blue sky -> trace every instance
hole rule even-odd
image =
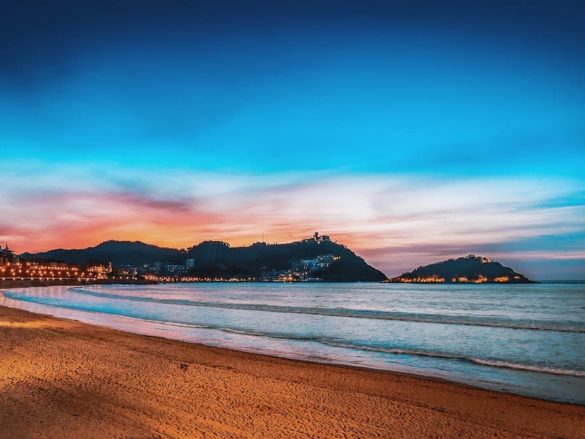
[[[276,240],[297,239],[313,228],[341,237],[389,273],[464,251],[494,254],[540,278],[585,278],[585,58],[585,11],[580,2],[525,2],[335,1],[319,0],[290,2],[104,1],[8,2],[0,22],[0,167],[8,179],[0,190],[5,215],[0,220],[0,240],[8,240],[23,251],[65,245],[87,245],[124,234],[159,243],[186,245],[214,235],[234,243],[253,242],[261,230]],[[58,221],[37,222],[51,207],[37,201],[35,211],[17,201],[68,193],[60,200]],[[144,198],[159,202],[162,198],[176,202],[187,211],[165,236],[164,204],[143,204]],[[119,216],[88,205],[96,196],[111,203],[141,200],[132,212]],[[463,223],[481,210],[483,220],[469,226],[465,244],[459,241]],[[398,188],[411,196],[398,207],[386,196]],[[435,195],[439,205],[426,209],[420,187]],[[215,198],[231,199],[236,193],[243,216]],[[400,228],[404,215],[416,216],[418,227]],[[61,230],[79,230],[70,241],[60,234]],[[122,222],[135,221],[137,211],[141,220],[131,229]],[[283,219],[281,200],[291,212]],[[171,176],[182,176],[188,188]],[[426,245],[415,237],[429,236]],[[219,220],[226,228],[211,227]]]

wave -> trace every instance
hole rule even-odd
[[[86,304],[77,304],[67,305],[37,301],[31,296],[17,294],[6,290],[3,295],[10,299],[43,304],[60,308],[71,309],[113,315],[120,315],[129,319],[169,326],[202,329],[216,330],[226,333],[249,336],[285,340],[314,342],[331,347],[387,354],[437,358],[441,359],[471,363],[484,366],[519,370],[531,372],[580,377],[585,377],[585,370],[578,370],[558,368],[510,362],[501,360],[484,359],[448,353],[368,345],[350,342],[333,338],[321,336],[303,335],[287,333],[275,333],[236,328],[231,328],[219,325],[151,319],[142,317],[138,315],[121,315],[110,309],[96,309]]]
[[[347,349],[390,354],[427,357],[466,362],[486,366],[527,371],[541,373],[579,377],[585,377],[585,371],[569,369],[556,368],[510,362],[498,360],[490,360],[438,352],[434,352],[377,346],[366,345],[355,343],[350,343],[327,337],[302,335],[282,333],[268,333],[260,331],[246,330],[228,328],[212,325],[202,325],[187,323],[167,322],[163,322],[155,320],[141,319],[147,321],[172,326],[219,330],[226,333],[257,337],[263,337],[275,339],[283,339],[299,341],[317,342],[328,346]]]
[[[351,349],[357,349],[367,351],[402,355],[419,356],[461,361],[487,366],[494,367],[520,370],[559,375],[566,375],[578,377],[585,377],[585,371],[569,369],[555,368],[496,360],[492,360],[454,355],[446,353],[411,350],[396,348],[390,348],[356,345],[344,343],[322,341],[325,344]]]
[[[536,372],[553,374],[560,375],[567,375],[579,377],[585,377],[585,371],[581,371],[557,368],[553,368],[538,366],[514,363],[502,361],[493,360],[475,359],[471,359],[475,363],[490,366],[492,367],[507,368],[530,371]]]
[[[579,333],[585,333],[585,326],[568,326],[562,323],[550,322],[545,323],[541,322],[517,321],[494,319],[483,317],[454,316],[430,314],[382,311],[357,309],[305,307],[259,304],[198,301],[183,299],[165,299],[104,293],[80,288],[69,288],[79,294],[103,298],[140,302],[187,306],[253,311],[311,315],[334,317],[359,318],[377,320],[385,320],[457,325],[489,327],[522,330],[549,331]]]

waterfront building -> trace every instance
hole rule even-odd
[[[5,244],[5,248],[0,247],[0,265],[4,265],[8,264],[17,263],[19,262],[19,256],[14,253],[8,246],[9,245]]]

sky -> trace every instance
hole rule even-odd
[[[470,253],[493,257],[535,279],[585,279],[585,3],[578,1],[467,1],[393,0],[199,1],[195,0],[3,1],[0,19],[0,239],[19,252],[86,247],[110,239],[136,240],[183,248],[211,238],[242,246],[256,241],[287,242],[321,232],[345,244],[389,275],[396,275],[420,265]]]

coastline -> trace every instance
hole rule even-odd
[[[0,410],[0,437],[178,437],[431,437],[555,437],[576,438],[585,428],[585,407],[513,395],[435,379],[399,373],[292,360],[134,334],[10,308],[0,307]]]

